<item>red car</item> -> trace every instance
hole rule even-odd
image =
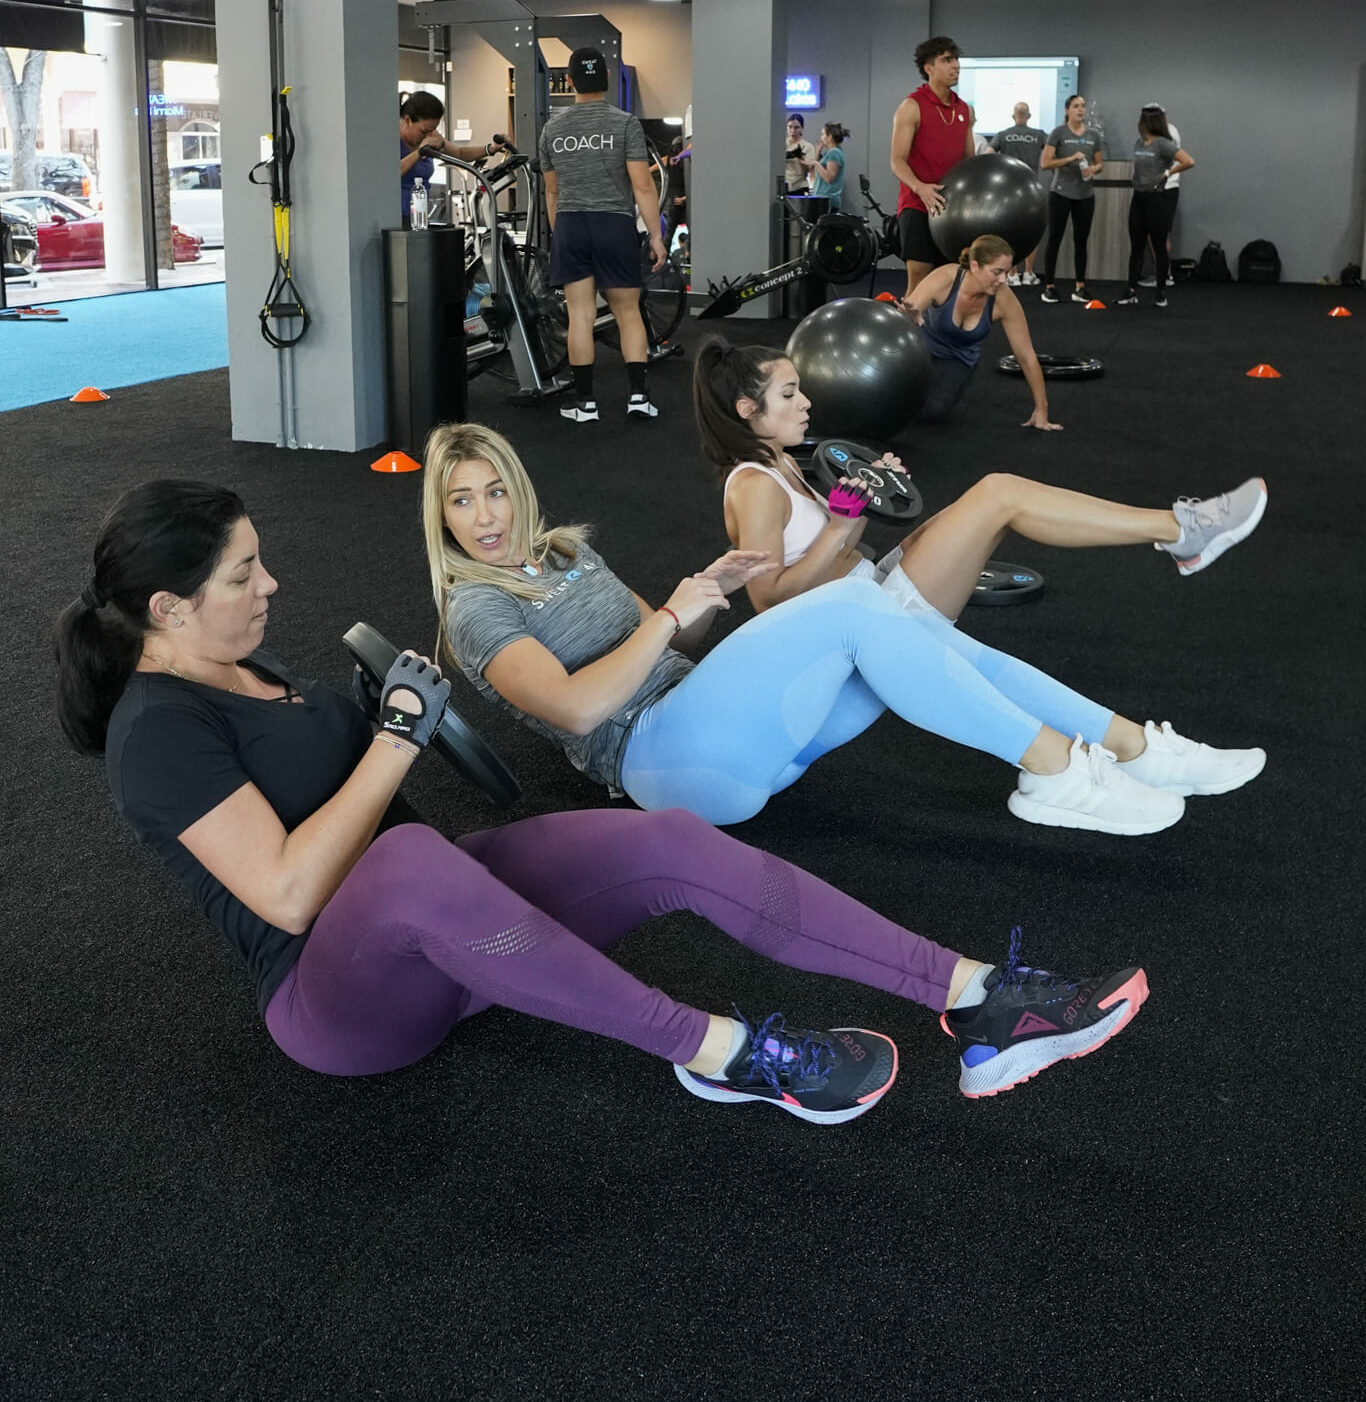
[[[103,219],[101,214],[76,200],[52,191],[0,192],[0,202],[22,210],[37,223],[38,251],[37,262],[43,271],[103,266],[105,261]],[[176,263],[199,260],[202,241],[199,235],[172,225],[173,254]]]

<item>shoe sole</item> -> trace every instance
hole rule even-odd
[[[626,412],[628,418],[633,417],[647,419],[653,419],[658,417],[658,410],[652,412],[648,410],[628,407]]]
[[[1164,820],[1122,823],[1073,810],[1040,803],[1017,791],[1008,796],[1007,807],[1011,813],[1024,821],[1046,826],[1103,832],[1112,835],[1130,836],[1145,835],[1165,830],[1180,820],[1184,813],[1184,800],[1173,816]]]
[[[758,1102],[772,1105],[808,1122],[822,1124],[843,1123],[863,1115],[873,1108],[894,1084],[899,1068],[899,1050],[889,1037],[893,1058],[891,1071],[885,1084],[853,1106],[838,1111],[814,1111],[794,1102],[720,1086],[695,1076],[680,1065],[674,1064],[675,1075],[684,1088],[697,1097],[716,1103]],[[831,1028],[831,1032],[847,1031],[872,1036],[866,1029],[848,1028]]]
[[[1042,1038],[1016,1045],[974,1068],[961,1067],[959,1089],[966,1098],[984,1098],[1001,1093],[1034,1077],[1059,1061],[1088,1055],[1123,1030],[1137,1013],[1149,994],[1145,972],[1141,968],[1098,1005],[1103,1008],[1120,1005],[1112,1016],[1087,1028],[1055,1038]]]
[[[1237,527],[1228,530],[1214,538],[1199,555],[1185,559],[1177,559],[1178,572],[1184,576],[1198,572],[1212,563],[1230,548],[1248,537],[1256,528],[1263,516],[1269,498],[1264,478],[1258,480],[1262,490],[1258,505],[1247,519]]]

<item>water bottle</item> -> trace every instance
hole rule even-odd
[[[411,227],[414,231],[425,230],[428,226],[428,193],[424,180],[419,177],[414,180],[412,188],[410,210],[410,219]]]

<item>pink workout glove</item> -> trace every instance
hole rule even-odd
[[[830,491],[828,498],[828,507],[831,512],[849,518],[855,518],[862,514],[868,503],[868,497],[865,492],[850,488],[838,482]]]

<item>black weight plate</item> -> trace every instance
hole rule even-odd
[[[806,236],[804,254],[814,275],[831,283],[842,285],[858,280],[870,271],[878,257],[877,239],[865,222],[855,217],[844,215],[828,215],[821,218]]]
[[[432,745],[460,774],[500,807],[508,807],[521,797],[522,789],[516,778],[487,743],[447,704]],[[399,651],[374,628],[360,621],[344,635],[343,642],[353,658],[374,680],[382,684]]]
[[[1037,356],[1044,377],[1055,379],[1087,379],[1097,377],[1103,373],[1104,367],[1100,360],[1094,358],[1042,355]],[[999,359],[997,369],[1004,373],[1018,375],[1024,374],[1015,356],[1009,353]]]
[[[970,604],[998,606],[1019,604],[1040,597],[1044,586],[1043,576],[1030,568],[990,559],[983,568],[969,600]]]
[[[903,526],[920,516],[924,508],[920,493],[904,468],[892,469],[875,463],[881,455],[871,448],[847,440],[825,439],[816,445],[808,471],[827,492],[836,485],[840,477],[861,477],[873,489],[866,512],[880,519]]]

